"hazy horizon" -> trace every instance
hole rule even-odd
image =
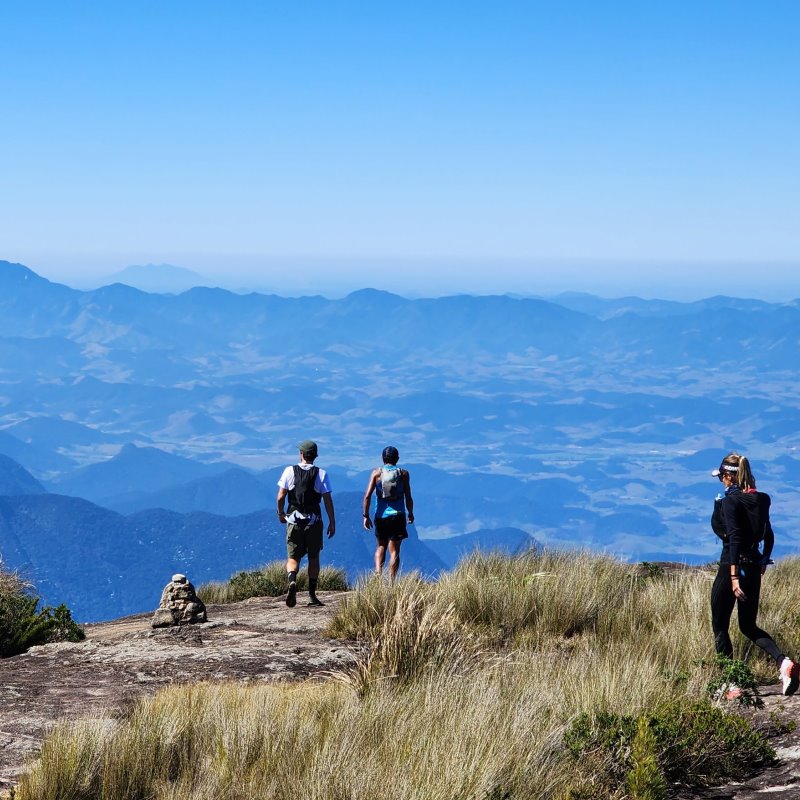
[[[680,0],[667,5],[579,0],[567,6],[416,3],[394,6],[180,3],[41,7],[12,0],[1,5],[0,99],[3,191],[0,195],[0,257],[25,264],[48,278],[68,282],[92,280],[134,264],[169,263],[230,282],[288,292],[340,293],[367,286],[412,294],[495,293],[546,294],[569,290],[683,300],[721,294],[784,300],[800,296],[800,162],[795,151],[800,134],[800,50],[796,45],[800,4],[779,0],[765,7],[738,0],[715,6]]]
[[[549,297],[568,292],[581,292],[606,298],[635,297],[689,302],[718,295],[787,303],[800,297],[800,264],[675,263],[642,260],[636,264],[617,264],[600,261],[544,261],[500,259],[418,259],[382,258],[350,260],[320,257],[263,259],[258,266],[250,264],[224,268],[202,259],[189,263],[124,264],[103,270],[102,264],[92,269],[77,269],[68,263],[46,262],[41,266],[20,262],[44,278],[79,289],[97,288],[130,267],[176,267],[188,275],[195,274],[204,280],[202,285],[217,286],[233,291],[255,291],[289,295],[318,294],[334,299],[365,288],[384,290],[410,298],[462,294],[509,294]]]

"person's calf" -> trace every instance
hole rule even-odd
[[[380,544],[376,549],[374,558],[375,568],[375,572],[378,576],[381,574],[385,565],[386,555],[386,547]]]

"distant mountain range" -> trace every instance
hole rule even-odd
[[[361,493],[385,443],[399,446],[402,464],[411,470],[421,541],[429,545],[421,564],[444,552],[438,540],[472,533],[485,544],[499,531],[514,529],[552,546],[600,548],[631,559],[711,560],[717,545],[707,523],[717,484],[708,473],[730,449],[750,455],[760,487],[772,494],[778,556],[800,549],[800,403],[796,373],[800,358],[800,302],[774,303],[726,297],[683,303],[633,298],[605,299],[573,293],[550,299],[458,296],[412,300],[367,288],[338,300],[231,292],[199,287],[177,294],[148,293],[119,283],[87,292],[50,282],[21,265],[0,261],[0,452],[30,474],[6,470],[0,497],[26,497],[25,503],[53,504],[75,518],[101,518],[143,541],[161,541],[166,552],[186,519],[237,550],[219,529],[242,530],[225,519],[247,519],[272,507],[278,470],[295,459],[297,442],[310,436],[320,441],[320,465],[330,469],[338,503],[359,529]],[[156,513],[151,539],[142,536],[132,521]],[[78,549],[81,528],[76,522],[59,546]],[[15,501],[8,507],[13,530],[27,531]],[[35,547],[11,548],[36,571]],[[496,534],[510,547],[517,535]],[[73,499],[91,500],[91,513]],[[39,538],[56,535],[37,526]],[[359,564],[370,554],[352,553]]]

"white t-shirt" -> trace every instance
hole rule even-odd
[[[320,468],[315,481],[314,488],[319,494],[327,494],[331,492],[331,488],[329,478],[325,470]],[[295,483],[294,478],[294,470],[293,466],[286,467],[277,483],[278,487],[288,491],[294,488]],[[310,469],[314,465],[306,464],[298,464],[301,468],[306,470]]]

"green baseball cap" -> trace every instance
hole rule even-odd
[[[298,446],[298,450],[304,455],[309,454],[318,455],[318,448],[316,443],[312,440],[304,440]]]

